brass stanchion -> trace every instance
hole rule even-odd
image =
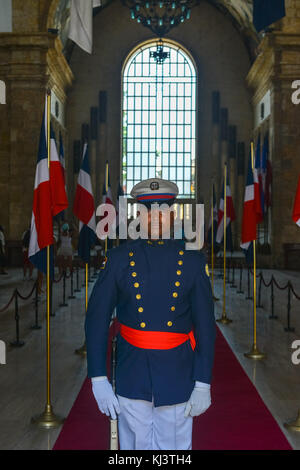
[[[260,360],[266,357],[266,355],[258,350],[257,346],[256,335],[256,240],[253,240],[253,342],[252,349],[248,353],[244,353],[245,357],[257,360]],[[251,156],[252,170],[254,173],[254,163],[253,146],[253,142],[251,142]]]
[[[59,426],[64,422],[64,418],[57,416],[53,411],[51,403],[51,399],[50,395],[51,387],[50,360],[50,247],[48,244],[47,249],[47,307],[46,330],[46,338],[47,350],[46,354],[47,358],[47,399],[45,409],[43,413],[35,417],[32,417],[31,422],[39,426],[47,429],[52,428]],[[51,93],[49,89],[47,92],[47,139],[48,161],[48,171],[50,167],[50,119]]]
[[[300,408],[298,411],[298,415],[295,421],[288,423],[284,423],[284,426],[286,429],[298,432],[300,432]]]
[[[211,207],[211,282],[213,298],[214,302],[220,300],[214,294],[214,201],[214,183],[212,183]]]
[[[87,312],[88,302],[88,263],[86,263],[85,266],[85,312]],[[84,357],[87,355],[86,342],[84,342],[83,346],[75,350],[75,353]]]
[[[226,201],[227,195],[226,187],[227,185],[227,165],[225,162],[224,167],[224,204],[223,223],[224,227],[223,240],[224,247],[223,252],[223,268],[224,272],[223,281],[223,304],[222,317],[216,320],[216,321],[221,323],[224,324],[228,324],[232,322],[232,320],[227,317],[226,310],[226,239],[227,217],[227,199]]]

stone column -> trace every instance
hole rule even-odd
[[[1,205],[0,212],[0,219],[5,227],[6,236],[12,247],[20,245],[20,239],[23,232],[28,226],[31,220],[34,180],[37,158],[39,138],[45,101],[45,94],[48,87],[55,91],[61,100],[65,99],[64,90],[72,81],[72,74],[61,52],[61,44],[55,35],[47,33],[1,33],[0,38],[0,78],[4,79],[7,89],[7,105],[0,110],[1,145],[0,156],[0,199],[7,202]]]
[[[300,137],[298,126],[300,107],[292,102],[291,97],[293,92],[292,81],[300,79],[300,37],[299,30],[292,28],[293,20],[290,16],[283,24],[282,30],[266,34],[260,46],[260,52],[247,77],[248,84],[253,90],[253,103],[256,107],[267,91],[270,91],[271,98],[270,131],[270,156],[273,173],[273,183],[271,217],[271,255],[268,262],[274,267],[282,268],[284,264],[284,251],[283,244],[288,243],[299,243],[299,229],[293,221],[291,215],[296,189],[298,176],[300,172],[300,161],[299,157]]]
[[[35,34],[2,34],[0,36],[0,78],[5,79],[7,91],[7,105],[0,110],[1,147],[0,156],[0,199],[7,202],[0,206],[0,219],[5,227],[5,233],[8,240],[13,241],[19,241],[24,230],[28,227],[31,218],[35,168],[36,167],[38,146],[46,88],[48,82],[47,69],[47,50],[54,45],[52,36],[47,33]]]

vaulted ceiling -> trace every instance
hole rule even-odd
[[[211,3],[230,19],[235,27],[239,30],[242,36],[249,53],[250,58],[254,61],[255,55],[255,51],[258,41],[258,37],[253,25],[252,20],[253,0],[199,0]],[[69,21],[70,7],[70,0],[60,0],[60,1],[56,14],[54,27],[59,28],[61,39],[65,46],[65,54],[68,60],[71,55],[74,46],[67,39],[67,34]],[[102,0],[101,7],[95,8],[94,15],[100,14],[101,10],[116,0]]]

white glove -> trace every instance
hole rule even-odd
[[[187,417],[189,415],[193,417],[198,416],[206,411],[210,407],[211,403],[210,385],[201,382],[197,382],[191,396],[186,405],[185,412],[184,416]]]
[[[117,419],[116,413],[120,414],[120,408],[118,400],[114,393],[111,385],[107,378],[108,377],[99,377],[95,378],[92,378],[92,390],[100,411],[113,419]]]

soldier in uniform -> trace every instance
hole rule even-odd
[[[108,251],[107,260],[95,285],[89,301],[85,326],[87,350],[88,375],[92,381],[92,389],[100,411],[116,420],[117,415],[120,450],[188,450],[192,448],[192,429],[193,417],[204,413],[211,404],[210,386],[214,354],[215,328],[214,310],[211,287],[205,258],[201,251],[184,249],[184,245],[177,240],[165,238],[161,223],[164,216],[160,211],[160,224],[154,224],[151,237],[151,206],[153,202],[173,204],[178,192],[178,186],[172,182],[156,178],[140,182],[134,186],[131,193],[138,203],[144,203],[148,209],[146,223],[148,230],[148,239],[132,240]],[[106,359],[109,326],[114,308],[121,327],[117,339],[116,394],[107,378]]]

